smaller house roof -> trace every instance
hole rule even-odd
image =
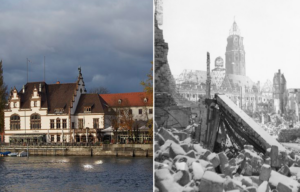
[[[91,113],[103,113],[105,112],[105,108],[104,104],[100,98],[101,97],[97,94],[82,94],[78,103],[75,113],[84,113],[84,107],[91,107]]]
[[[150,95],[144,92],[133,92],[129,93],[124,93],[104,94],[100,94],[100,97],[111,107],[130,107],[149,106],[153,106],[153,95]],[[147,101],[145,102],[144,100],[146,97]]]

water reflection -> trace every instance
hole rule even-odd
[[[0,157],[0,173],[1,177],[0,181],[1,191],[136,191],[153,191],[152,186],[153,185],[152,158],[112,157],[74,157],[32,156],[28,158],[8,157]]]

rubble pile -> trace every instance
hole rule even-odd
[[[154,149],[155,149],[155,192],[162,192],[170,191],[175,192],[179,191],[192,192],[253,192],[265,192],[269,191],[278,192],[291,192],[300,191],[300,157],[293,152],[283,151],[279,151],[277,146],[273,146],[267,150],[265,154],[255,152],[252,145],[245,145],[244,149],[235,154],[229,150],[223,151],[219,153],[215,153],[206,149],[202,146],[193,142],[189,134],[175,129],[168,130],[164,128],[156,129]]]

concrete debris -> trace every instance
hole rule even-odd
[[[155,151],[155,191],[159,192],[170,191],[203,192],[265,192],[269,191],[288,192],[295,192],[300,191],[300,157],[295,152],[287,151],[280,151],[277,146],[273,146],[267,150],[265,154],[257,153],[254,149],[252,145],[245,145],[243,150],[239,151],[238,154],[231,154],[226,151],[216,153],[208,150],[202,145],[195,142],[184,134],[177,130],[175,131],[171,129],[160,128],[156,134]]]

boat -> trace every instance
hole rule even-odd
[[[21,157],[27,157],[27,152],[23,151],[19,153],[18,156]]]
[[[16,152],[8,154],[9,157],[15,157],[19,155],[17,154],[19,153]]]
[[[9,151],[5,151],[7,152],[0,152],[0,156],[6,156],[12,152]]]

